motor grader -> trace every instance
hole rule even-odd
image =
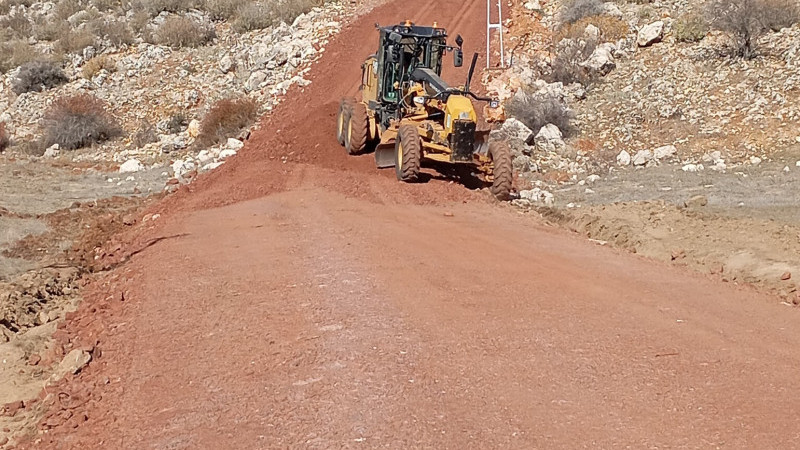
[[[507,146],[500,144],[488,144],[488,131],[477,131],[478,117],[472,100],[489,103],[484,107],[484,118],[488,123],[504,119],[503,108],[494,99],[478,96],[470,91],[470,82],[474,72],[478,54],[473,55],[466,82],[463,86],[450,87],[441,77],[443,58],[448,52],[453,53],[454,67],[463,66],[463,40],[460,35],[455,38],[455,46],[447,45],[447,31],[435,23],[429,27],[406,23],[385,27],[376,26],[379,32],[378,51],[363,62],[359,98],[346,98],[341,101],[336,122],[337,141],[351,154],[358,154],[374,148],[377,168],[394,167],[397,179],[406,182],[417,182],[422,162],[434,162],[457,165],[482,179],[497,198],[504,200],[509,197],[512,183],[512,167],[511,156]]]

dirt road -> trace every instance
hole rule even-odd
[[[294,92],[241,153],[220,169],[160,205],[161,220],[140,225],[145,233],[131,238],[116,252],[130,254],[130,260],[90,288],[89,297],[67,323],[59,339],[92,348],[94,360],[75,380],[58,386],[58,403],[41,426],[49,431],[27,446],[38,448],[578,448],[663,447],[792,448],[800,445],[800,398],[793,375],[800,362],[796,311],[771,302],[752,291],[590,243],[576,236],[549,229],[484,195],[434,177],[418,185],[398,185],[390,172],[376,172],[370,156],[350,158],[334,142],[331,124],[338,97],[353,92],[359,61],[375,38],[371,25],[405,19],[402,11],[420,9],[417,23],[438,21],[474,44],[481,42],[481,1],[414,2],[378,7],[331,43],[305,91]]]

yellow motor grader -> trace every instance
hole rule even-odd
[[[448,51],[453,53],[455,67],[463,66],[463,40],[460,35],[455,38],[456,46],[447,45],[447,31],[434,23],[432,27],[418,26],[407,20],[405,23],[386,27],[377,26],[380,35],[378,51],[362,63],[361,98],[344,98],[340,104],[336,126],[337,138],[350,154],[357,154],[375,147],[376,165],[380,168],[394,167],[398,180],[409,182],[417,181],[422,161],[430,161],[463,165],[480,175],[497,198],[504,200],[508,198],[512,187],[512,162],[508,147],[500,143],[489,145],[488,131],[477,131],[478,116],[471,100],[489,102],[483,110],[486,121],[491,122],[504,119],[503,109],[496,100],[476,95],[469,88],[479,54],[473,55],[465,86],[451,87],[440,77],[444,57]]]

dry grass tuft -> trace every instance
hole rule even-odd
[[[95,57],[86,62],[81,71],[83,78],[87,79],[91,79],[102,70],[106,70],[108,72],[114,72],[116,69],[116,65],[112,58],[107,55],[101,55],[96,57]]]
[[[240,98],[235,100],[229,99],[221,100],[215,103],[210,109],[201,122],[200,127],[200,133],[196,141],[196,145],[200,147],[207,147],[220,142],[230,137],[234,137],[244,129],[252,124],[257,117],[257,105],[254,101],[247,98]]]

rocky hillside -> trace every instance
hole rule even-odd
[[[291,85],[310,83],[303,78],[308,64],[324,52],[328,38],[340,29],[342,17],[354,6],[308,0],[253,2],[242,0],[205,0],[182,2],[147,0],[140,1],[64,0],[34,3],[26,0],[0,0],[0,120],[10,144],[4,152],[17,158],[43,156],[101,168],[125,173],[163,166],[166,174],[180,176],[215,167],[240,148],[249,128],[260,114],[271,109]]]
[[[719,0],[713,1],[602,2],[598,0],[542,1],[513,2],[513,15],[506,25],[511,37],[510,71],[486,80],[491,90],[506,99],[511,117],[503,129],[516,151],[515,165],[520,171],[521,202],[553,202],[552,191],[564,184],[591,184],[595,179],[626,166],[645,167],[671,163],[688,172],[737,172],[772,160],[788,171],[800,170],[800,133],[795,126],[800,116],[800,5],[794,1]],[[750,34],[742,38],[741,26]]]

